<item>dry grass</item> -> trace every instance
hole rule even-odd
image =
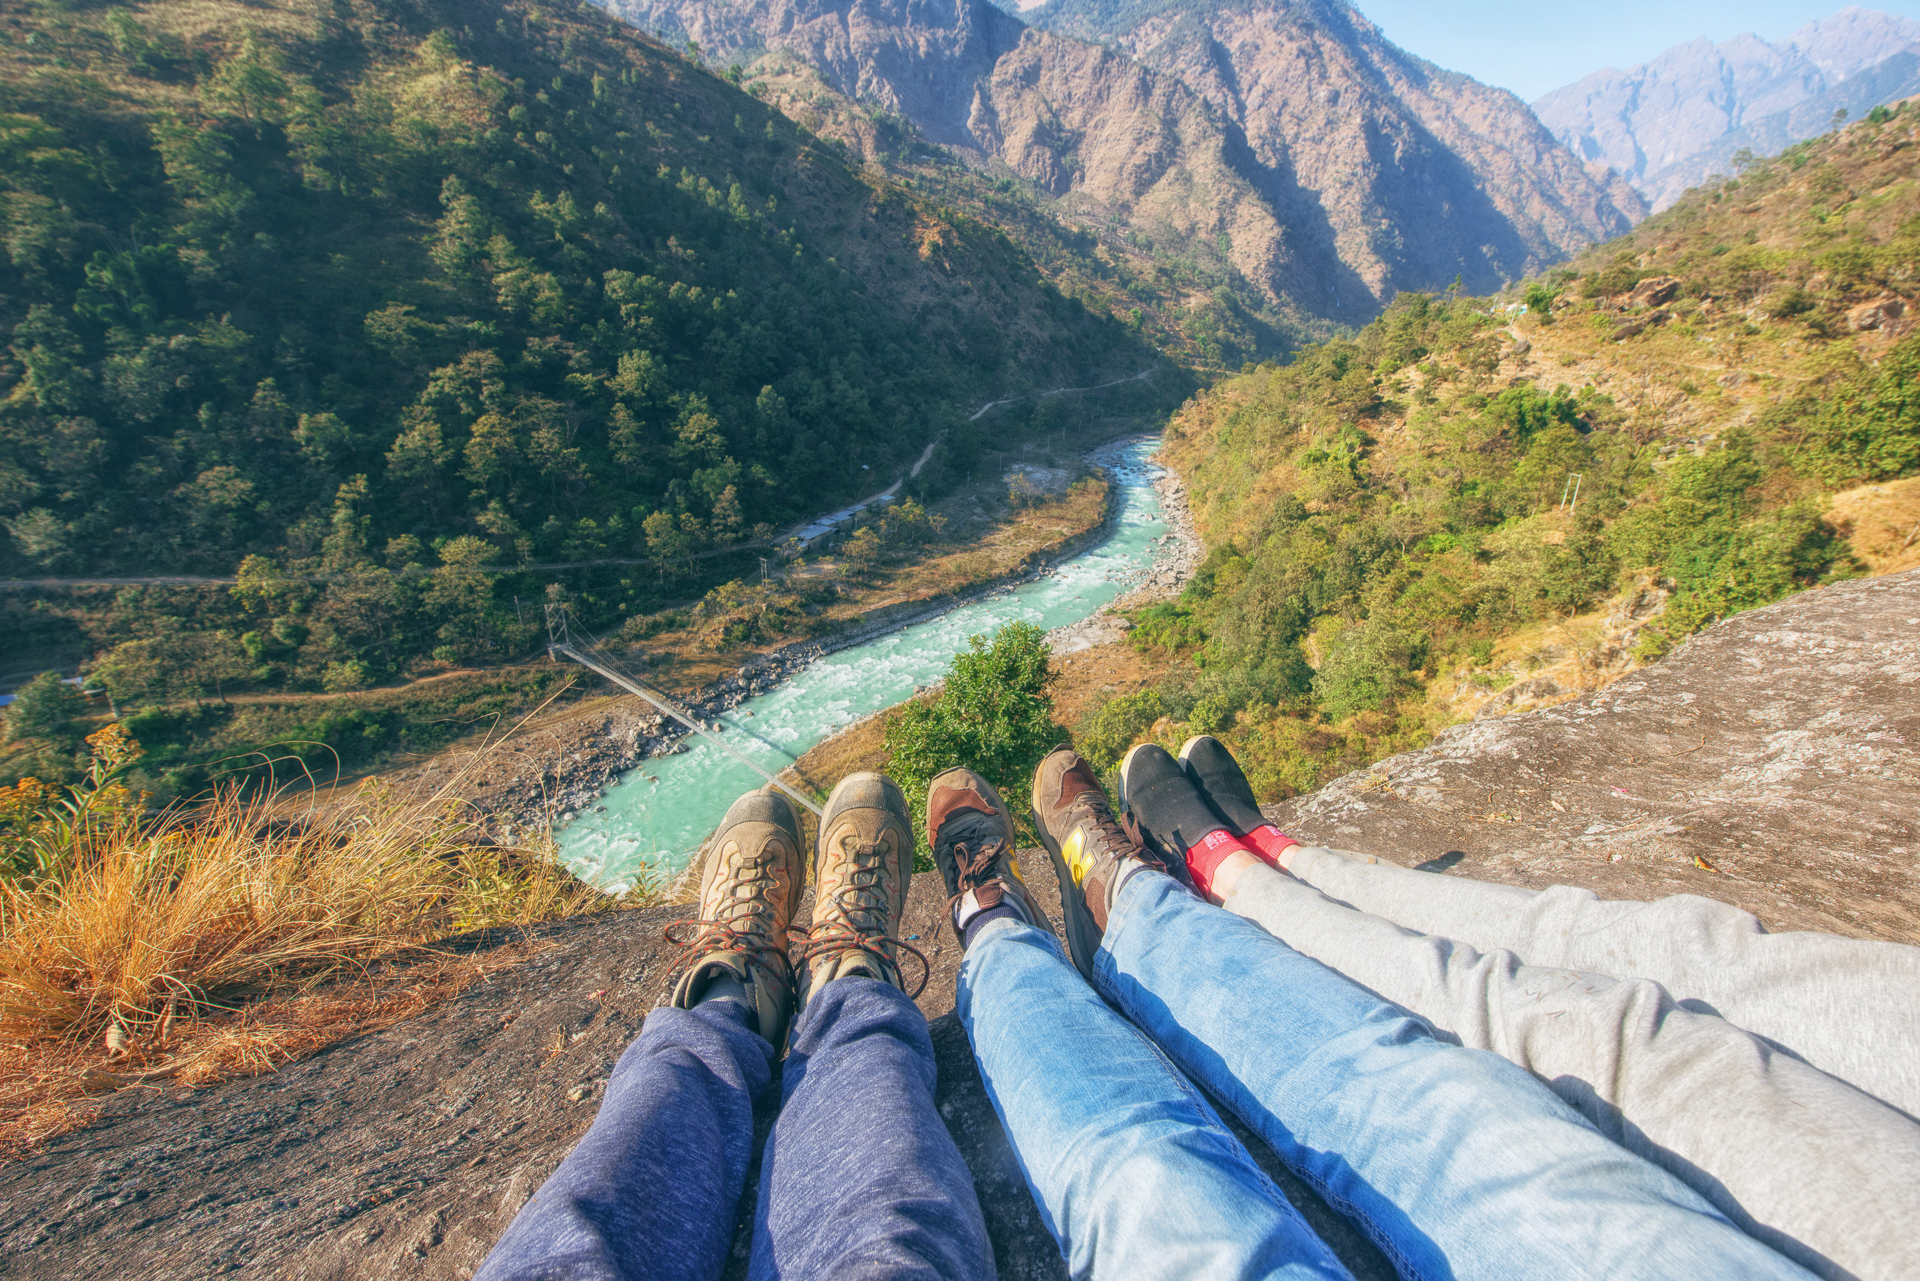
[[[40,874],[0,884],[0,1159],[87,1120],[89,1095],[166,1082],[196,1086],[268,1070],[340,1039],[399,1021],[454,993],[489,970],[518,962],[525,947],[460,958],[435,947],[436,939],[641,903],[646,895],[612,899],[557,864],[550,840],[511,849],[494,844],[459,798],[481,752],[434,796],[407,802],[372,784],[343,797],[321,792],[248,799],[235,792],[149,817],[136,804],[103,807],[100,817],[61,826],[28,818],[28,830],[61,840]]]
[[[472,828],[449,810],[432,807],[373,809],[348,817],[288,816],[271,803],[227,795],[205,806],[171,812],[156,820],[125,817],[80,834],[64,875],[43,885],[0,885],[0,1037],[16,1041],[95,1038],[113,1029],[127,1039],[161,1035],[171,1018],[216,1010],[462,931],[576,913],[606,900],[538,850],[508,851],[477,844]]]
[[[1862,486],[1833,495],[1826,516],[1847,535],[1852,550],[1875,576],[1920,567],[1920,477]]]

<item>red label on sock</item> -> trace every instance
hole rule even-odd
[[[1277,869],[1277,861],[1280,854],[1287,849],[1300,844],[1300,842],[1270,825],[1261,825],[1247,834],[1244,840],[1253,846],[1257,855]]]
[[[1214,873],[1222,862],[1235,851],[1247,852],[1257,858],[1262,855],[1222,828],[1208,834],[1187,850],[1186,857],[1187,867],[1196,887],[1204,894],[1211,892],[1211,881]]]

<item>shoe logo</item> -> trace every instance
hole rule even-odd
[[[1076,885],[1082,885],[1091,869],[1093,860],[1085,852],[1083,831],[1077,827],[1068,836],[1062,847],[1062,856]]]

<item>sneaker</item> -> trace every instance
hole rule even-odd
[[[1073,962],[1089,980],[1112,904],[1123,882],[1140,870],[1166,870],[1165,864],[1140,846],[1118,823],[1091,766],[1071,748],[1062,746],[1043,759],[1035,773],[1032,794],[1032,817],[1054,864],[1060,888],[1066,936]]]
[[[1190,738],[1183,746],[1178,757],[1181,767],[1231,831],[1272,865],[1283,851],[1300,843],[1273,826],[1261,811],[1245,775],[1225,746],[1209,734]]]
[[[795,952],[795,959],[806,966],[800,980],[802,1006],[813,992],[837,978],[861,975],[904,989],[899,960],[902,949],[920,958],[924,972],[925,957],[893,935],[894,927],[904,913],[912,863],[913,838],[905,797],[897,785],[880,773],[862,772],[847,776],[833,790],[823,811],[815,870],[815,900],[811,922]]]
[[[1003,905],[1012,906],[1029,924],[1050,930],[1050,923],[1021,877],[1013,857],[1014,827],[1011,815],[995,788],[980,775],[964,768],[952,768],[935,777],[929,787],[925,828],[935,861],[949,894],[948,919],[964,948],[966,924],[980,913]]]
[[[702,874],[697,932],[685,944],[686,956],[669,1002],[673,1008],[691,1009],[716,979],[731,979],[742,986],[760,1035],[779,1047],[794,1000],[793,972],[787,956],[789,926],[804,888],[801,827],[792,803],[783,795],[768,790],[750,792],[733,802],[712,840]]]
[[[1123,759],[1119,769],[1121,802],[1129,829],[1147,850],[1166,863],[1184,865],[1196,889],[1209,894],[1212,873],[1229,854],[1240,850],[1259,858],[1258,853],[1240,841],[1178,762],[1157,744],[1134,746]]]

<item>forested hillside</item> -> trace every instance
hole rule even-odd
[[[721,545],[866,492],[987,395],[1136,371],[1153,358],[1116,323],[1057,295],[996,231],[935,215],[908,193],[866,181],[778,113],[598,11],[522,4],[214,3],[11,7],[0,21],[0,165],[7,257],[0,269],[0,324],[11,332],[0,421],[0,573],[230,572],[247,552],[275,557],[283,574],[629,555]]]
[[[1408,745],[1475,710],[1570,697],[1731,613],[1871,568],[1864,549],[1879,533],[1834,514],[1862,493],[1905,508],[1888,548],[1916,517],[1920,467],[1920,339],[1912,313],[1920,239],[1915,112],[1880,112],[1869,122],[1798,146],[1736,179],[1692,192],[1671,210],[1506,299],[1406,296],[1352,339],[1326,343],[1203,392],[1172,424],[1168,456],[1186,476],[1210,557],[1180,601],[1142,614],[1135,643],[1186,657],[1172,680],[1110,701],[1082,731],[1110,759],[1158,719],[1169,742],[1194,729],[1226,733],[1240,744],[1268,795],[1310,789],[1326,777]]]

